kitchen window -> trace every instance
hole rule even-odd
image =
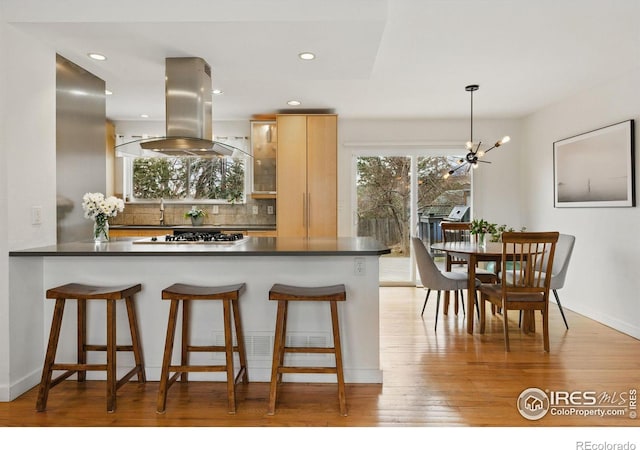
[[[190,202],[196,200],[200,202],[231,203],[244,203],[247,179],[245,172],[246,163],[244,158],[220,157],[202,157],[188,156],[172,157],[155,156],[151,157],[127,157],[129,170],[127,196],[130,201],[140,201],[161,199]]]
[[[218,141],[238,150],[229,156],[194,156],[186,154],[178,155],[168,155],[149,150],[131,148],[121,144],[117,156],[122,157],[122,176],[125,202],[155,202],[161,199],[175,203],[191,204],[195,201],[199,203],[231,204],[246,203],[246,194],[250,188],[251,171],[250,156],[247,149],[249,138],[240,136],[236,137],[218,137]],[[123,142],[135,142],[138,136],[119,136]]]

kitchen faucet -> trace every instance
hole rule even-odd
[[[160,225],[164,225],[164,202],[162,197],[160,200]]]

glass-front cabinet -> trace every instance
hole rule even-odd
[[[264,120],[257,121],[251,121],[251,141],[253,160],[253,177],[252,196],[255,198],[275,198],[276,190],[276,166],[277,144],[277,132],[276,121]]]

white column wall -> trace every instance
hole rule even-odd
[[[8,250],[46,245],[55,243],[56,208],[55,203],[56,181],[55,168],[55,51],[4,22],[0,16],[0,72],[3,78],[0,83],[0,112],[2,131],[0,135],[0,289],[0,401],[8,401],[20,388],[22,368],[32,366],[36,358],[41,359],[43,314],[42,299],[16,298],[9,301],[9,281]],[[31,206],[42,206],[42,225],[31,225]],[[13,319],[28,315],[28,323],[38,324],[33,329],[23,328],[25,324]],[[33,285],[42,284],[42,279],[35,278],[26,281]],[[19,338],[27,331],[27,339]]]

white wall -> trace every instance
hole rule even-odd
[[[7,251],[21,248],[42,246],[55,243],[56,231],[55,103],[55,51],[3,22],[0,16],[0,72],[3,77],[0,83],[0,115],[3,128],[0,139],[0,222],[0,401],[9,399],[12,392],[20,391],[21,376],[42,362],[43,325],[42,299],[16,296],[9,303],[8,260]],[[14,314],[22,312],[29,315],[29,321],[38,325],[21,330],[15,325]],[[42,225],[31,225],[31,206],[42,206]],[[41,279],[33,279],[27,284],[34,286],[43,284]],[[23,338],[26,331],[29,338]]]
[[[636,87],[640,74],[638,70],[536,112],[524,121],[525,150],[520,161],[523,188],[524,221],[538,229],[552,229],[576,235],[576,244],[565,286],[559,293],[563,306],[638,338],[640,334],[640,214],[639,208],[553,208],[553,142],[608,125],[635,118],[636,144],[640,136],[640,93]],[[640,162],[636,151],[636,180],[640,175]]]
[[[6,44],[7,40],[7,31],[2,15],[3,11],[0,7],[0,361],[9,361],[9,348],[7,344],[9,339],[8,270],[8,202],[8,186],[5,129],[5,119],[7,114],[4,107],[6,94],[5,59],[9,49]],[[7,399],[6,387],[9,383],[9,365],[0,363],[0,400]]]

